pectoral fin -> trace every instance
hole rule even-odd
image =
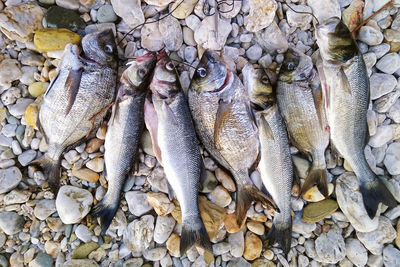
[[[345,91],[351,95],[352,95],[351,89],[347,76],[344,71],[342,67],[340,70],[340,77],[341,75],[340,79],[342,86],[342,87],[344,90]]]
[[[260,118],[260,125],[259,125],[262,129],[263,131],[266,135],[268,139],[274,140],[274,136],[271,128],[269,124],[265,118],[264,115],[261,115]]]
[[[65,83],[65,88],[68,92],[69,97],[68,98],[68,103],[65,116],[66,115],[68,115],[75,101],[77,93],[78,93],[80,83],[83,70],[83,68],[79,68],[81,69],[75,70],[71,69]]]
[[[214,126],[214,143],[216,147],[219,142],[219,137],[221,133],[224,123],[232,112],[232,107],[233,105],[231,101],[223,100],[225,99],[220,99],[215,121]]]

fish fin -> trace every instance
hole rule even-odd
[[[144,108],[144,118],[146,127],[149,131],[152,142],[153,152],[154,152],[157,159],[160,164],[163,165],[161,151],[157,141],[158,123],[158,118],[153,104],[146,97]]]
[[[40,132],[41,132],[45,139],[46,143],[48,143],[48,139],[47,135],[46,135],[44,130],[41,124],[39,115],[40,113],[40,106],[39,108],[36,120],[36,125]]]
[[[85,137],[86,138],[88,138],[90,134],[94,128],[94,124],[97,117],[108,110],[110,107],[114,105],[114,102],[112,102],[97,113],[92,116],[89,120],[90,122],[91,120],[91,125]]]
[[[212,252],[212,245],[207,232],[202,221],[200,217],[197,219],[200,221],[199,226],[196,227],[196,224],[193,222],[187,224],[183,224],[182,227],[181,237],[180,242],[180,255],[182,256],[188,249],[192,247],[193,244],[196,244],[201,247],[211,252]]]
[[[326,170],[324,169],[315,168],[312,166],[307,177],[306,176],[305,182],[302,187],[300,192],[300,196],[307,192],[310,188],[316,184],[318,188],[318,189],[325,198],[328,197],[328,187],[326,174]]]
[[[200,191],[202,191],[203,190],[202,185],[205,183],[207,176],[205,165],[203,160],[201,160],[200,173],[199,190]]]
[[[119,197],[115,199],[112,201],[110,201],[110,197],[107,193],[102,200],[92,209],[91,214],[94,217],[98,217],[100,218],[101,228],[102,229],[101,234],[104,235],[109,227],[117,211],[119,204]]]
[[[252,203],[252,201],[259,201],[268,207],[268,209],[272,209],[279,210],[272,198],[265,195],[254,185],[243,185],[238,187],[236,198],[236,217],[238,225],[242,225],[243,222],[246,218],[246,214]]]
[[[316,65],[317,70],[320,81],[321,87],[322,89],[323,101],[325,104],[325,108],[327,108],[330,106],[329,103],[329,88],[327,82],[326,76],[324,70],[323,71],[323,66],[322,59],[318,50],[318,53]]]
[[[347,76],[344,71],[343,68],[340,68],[340,73],[341,77],[339,77],[340,80],[342,84],[342,88],[348,93],[351,95],[352,95],[351,89]]]
[[[163,100],[162,107],[163,111],[164,109],[164,113],[167,118],[169,118],[168,122],[169,121],[174,124],[177,125],[178,125],[178,123],[177,119],[170,106],[164,101]]]
[[[219,142],[219,136],[222,130],[223,125],[229,115],[231,114],[232,110],[232,103],[231,101],[227,101],[221,98],[219,101],[219,103],[216,115],[216,119],[214,125],[214,143],[216,147]]]
[[[65,88],[68,92],[68,104],[67,106],[65,115],[68,115],[74,103],[79,90],[80,83],[83,70],[83,68],[79,68],[78,70],[74,70],[72,69],[70,70],[64,86]]]
[[[360,188],[362,195],[365,208],[370,218],[372,219],[375,217],[378,207],[379,203],[383,202],[382,203],[389,207],[393,207],[397,206],[397,202],[395,198],[394,198],[392,194],[385,185],[380,179],[377,176],[375,181],[367,183],[361,185]]]
[[[60,71],[58,68],[54,77],[51,81],[44,95],[45,96],[50,92],[56,80],[58,79]]]
[[[276,214],[274,218],[272,226],[267,235],[267,239],[269,240],[269,244],[271,244],[278,243],[285,255],[287,255],[289,251],[291,246],[292,232],[292,219],[285,223],[284,222],[280,223],[277,222],[279,219],[280,214]]]
[[[114,121],[116,118],[118,114],[119,108],[118,110],[120,100],[117,98],[115,101],[113,106],[112,107],[111,115],[109,120],[108,122],[108,126],[111,126],[114,122]]]
[[[39,165],[42,169],[50,187],[53,193],[56,195],[58,191],[60,184],[60,159],[56,160],[54,160],[47,156],[47,154],[44,154],[43,156],[38,159],[35,160],[30,163],[32,165]]]
[[[323,96],[322,92],[319,87],[314,89],[313,88],[312,92],[314,103],[315,106],[318,119],[321,129],[324,129],[326,125],[326,123],[324,123],[325,117],[323,102]]]
[[[263,129],[267,136],[267,137],[273,141],[275,140],[274,137],[272,130],[269,124],[263,115],[261,116],[260,117],[261,122],[260,124],[262,125],[260,125]]]

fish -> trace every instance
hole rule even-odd
[[[258,129],[258,135],[260,142],[260,161],[258,165],[259,172],[264,185],[281,212],[275,212],[272,226],[267,235],[270,244],[277,242],[286,255],[289,251],[291,246],[292,230],[291,205],[291,192],[293,181],[293,165],[291,157],[288,137],[285,124],[279,110],[271,84],[263,69],[255,69],[249,62],[242,70],[244,84],[249,96]]]
[[[236,203],[236,218],[239,225],[246,219],[246,214],[253,200],[260,201],[269,208],[276,208],[272,198],[263,194],[251,181],[249,174],[258,160],[259,150],[258,130],[253,120],[250,105],[250,101],[246,91],[238,76],[231,71],[218,53],[207,49],[203,55],[191,81],[188,91],[189,104],[197,133],[202,144],[218,163],[231,172],[237,184]]]
[[[145,106],[145,116],[146,126],[151,127],[158,127],[155,129],[150,129],[153,145],[159,148],[153,150],[161,152],[157,157],[164,169],[166,177],[180,204],[182,212],[182,229],[180,243],[180,252],[182,256],[194,243],[212,252],[210,239],[200,216],[198,204],[198,194],[202,170],[202,159],[200,151],[199,142],[197,138],[187,100],[179,81],[179,78],[174,65],[164,50],[157,55],[157,63],[154,72],[153,78],[150,84],[150,89],[152,93],[151,101],[147,100]],[[150,119],[157,119],[157,123],[148,121]]]
[[[316,38],[320,54],[320,59],[317,67],[323,88],[324,100],[328,123],[329,124],[331,141],[337,151],[349,164],[358,178],[365,208],[371,220],[376,214],[380,202],[390,207],[395,207],[397,203],[393,196],[381,180],[370,168],[365,158],[364,149],[368,141],[367,112],[370,101],[370,84],[365,62],[356,42],[348,29],[340,19],[333,17],[316,26]]]
[[[155,53],[149,53],[136,58],[136,60],[129,62],[129,66],[122,74],[116,99],[109,122],[104,144],[105,150],[104,158],[105,162],[106,177],[108,181],[108,188],[106,193],[102,200],[93,208],[92,215],[100,218],[103,235],[108,228],[117,210],[120,200],[120,195],[125,181],[138,157],[138,151],[141,135],[144,129],[144,105],[146,96],[149,91],[149,86],[154,68],[156,63],[156,57]]]
[[[65,48],[64,53],[56,74],[44,95],[43,101],[39,109],[37,123],[38,127],[46,139],[48,146],[47,152],[40,158],[32,163],[42,167],[52,192],[57,193],[60,183],[60,163],[62,152],[76,144],[96,131],[102,122],[108,108],[115,97],[117,66],[117,48],[112,30],[106,30],[86,35],[82,40],[82,56],[78,46],[69,44]]]
[[[313,66],[311,58],[295,48],[289,48],[285,55],[285,59],[280,69],[277,85],[277,102],[282,115],[286,123],[291,142],[302,153],[312,158],[312,165],[302,187],[300,195],[302,195],[309,189],[316,184],[320,192],[326,197],[328,196],[327,176],[326,169],[325,151],[329,143],[329,134],[321,90],[317,73]]]

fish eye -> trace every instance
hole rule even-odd
[[[265,75],[261,78],[261,82],[264,84],[268,84],[269,82],[269,78]]]
[[[140,69],[137,71],[137,76],[138,74],[139,78],[143,79],[147,72],[145,69]]]
[[[295,66],[296,65],[292,62],[289,62],[287,65],[287,69],[290,70],[294,70]]]
[[[206,69],[201,67],[202,68],[198,68],[197,70],[197,74],[198,73],[200,77],[204,78],[206,75]]]
[[[113,47],[110,45],[106,45],[104,48],[104,50],[105,52],[110,54],[113,53]]]
[[[168,62],[165,66],[167,70],[172,71],[174,68],[174,66],[172,62]]]

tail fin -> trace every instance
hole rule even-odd
[[[119,204],[119,198],[118,198],[114,201],[110,201],[110,197],[106,194],[102,200],[92,209],[91,214],[92,216],[101,218],[100,219],[101,226],[102,230],[101,233],[103,236],[109,227],[117,211]]]
[[[183,223],[180,242],[180,253],[181,257],[193,244],[196,244],[212,252],[212,245],[207,232],[202,222],[200,217],[199,216],[200,223],[201,221],[200,227],[194,227],[195,224],[192,222],[188,224]]]
[[[42,169],[46,178],[47,178],[50,188],[55,195],[56,193],[57,195],[60,184],[60,159],[56,160],[51,159],[46,153],[42,157],[30,163],[33,165],[39,165]]]
[[[326,170],[324,169],[316,168],[312,166],[306,179],[304,185],[303,185],[301,190],[300,195],[301,196],[309,190],[312,186],[317,185],[318,189],[324,197],[328,197],[329,192],[328,191],[328,186],[327,181]]]
[[[375,216],[380,202],[390,207],[394,207],[397,206],[397,202],[391,193],[381,180],[377,176],[376,181],[360,185],[360,188],[362,195],[365,208],[370,218],[373,219]]]
[[[283,220],[281,215],[280,214],[276,214],[274,218],[274,220],[272,226],[267,235],[267,239],[269,240],[269,244],[271,244],[278,243],[279,245],[282,249],[286,256],[289,251],[291,246],[292,232],[292,220],[291,215],[288,220]]]
[[[275,204],[272,198],[265,195],[253,185],[244,185],[239,187],[236,196],[236,211],[237,221],[238,225],[242,225],[243,221],[246,217],[246,213],[251,205],[252,201],[260,201],[269,208],[272,208],[276,210],[279,210]]]

